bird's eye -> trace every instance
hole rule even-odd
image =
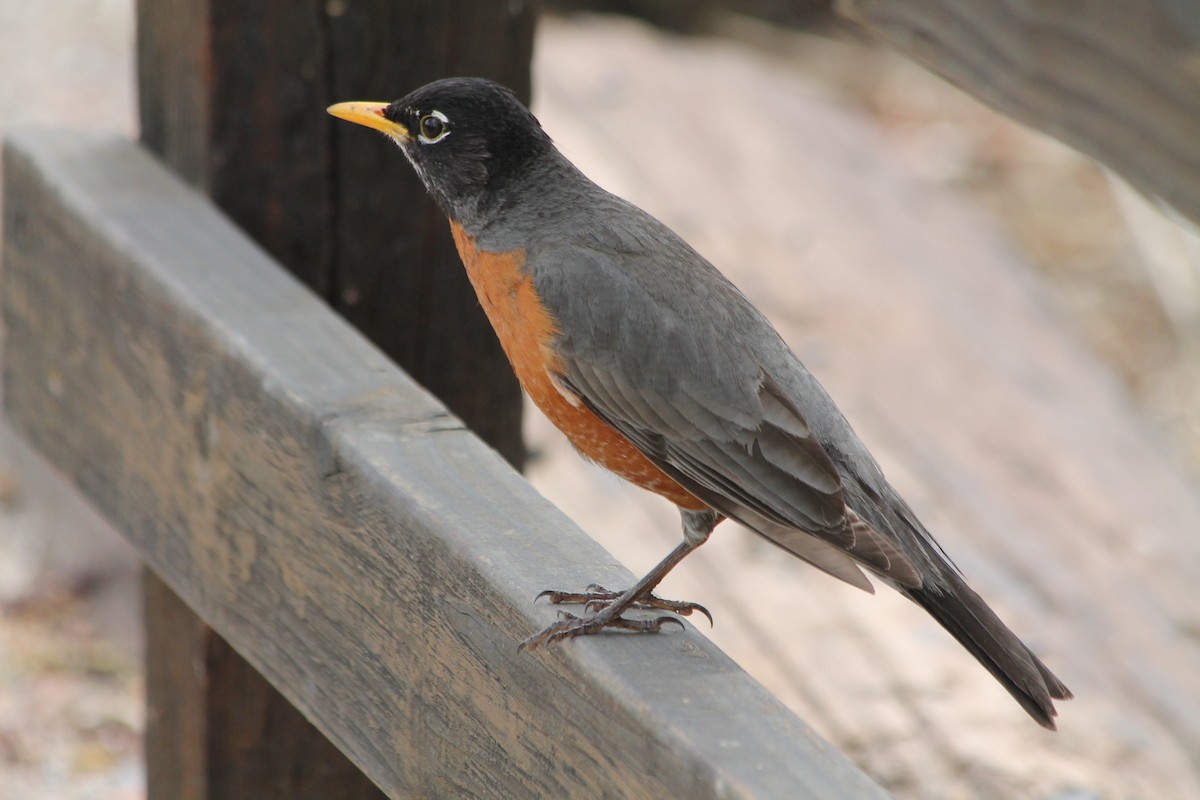
[[[445,115],[438,111],[434,111],[421,117],[418,124],[418,137],[423,143],[431,144],[441,140],[450,133],[449,122]]]

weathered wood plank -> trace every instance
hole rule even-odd
[[[420,389],[222,220],[212,207],[127,143],[95,135],[31,132],[12,137],[5,151],[5,404],[16,428],[66,473],[129,538],[163,579],[390,796],[870,797],[883,792],[694,632],[657,637],[604,636],[533,655],[517,655],[516,642],[555,617],[553,610],[529,602],[540,588],[597,579],[621,586],[631,577]]]
[[[1159,196],[1192,220],[1200,223],[1200,153],[1194,144],[1200,140],[1200,22],[1194,4],[1165,0],[1057,0],[1028,3],[997,3],[986,0],[841,0],[839,10],[953,82],[1007,114],[1059,138],[1109,166],[1142,191]]]

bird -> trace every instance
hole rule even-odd
[[[660,599],[652,592],[667,573],[704,542],[721,521],[731,519],[835,578],[873,594],[872,575],[924,609],[984,666],[1038,724],[1054,731],[1057,701],[1073,694],[975,593],[938,543],[894,488],[826,391],[767,319],[720,271],[657,218],[596,185],[561,153],[530,110],[507,88],[483,78],[457,77],[436,80],[393,102],[344,102],[327,108],[336,117],[382,132],[395,142],[449,222],[452,236],[473,288],[524,391],[583,457],[674,503],[681,513],[683,541],[631,588],[619,592],[592,585],[582,592],[543,591],[552,603],[585,603],[581,617],[561,611],[556,622],[522,642],[528,649],[613,628],[657,633],[672,616],[628,615],[633,608],[708,613],[696,604]]]

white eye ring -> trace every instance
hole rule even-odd
[[[435,110],[420,117],[417,126],[417,139],[424,144],[432,144],[442,140],[451,133],[448,118],[442,112]]]

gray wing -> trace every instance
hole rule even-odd
[[[562,386],[628,439],[653,462],[707,504],[838,578],[870,591],[870,585],[856,564],[903,585],[919,586],[922,580],[915,566],[895,544],[847,507],[842,474],[808,423],[799,401],[776,374],[781,357],[803,368],[767,321],[724,277],[674,235],[650,227],[635,241],[537,251],[529,255],[541,298],[563,325],[556,349],[563,360]],[[821,403],[829,400],[819,388]]]

